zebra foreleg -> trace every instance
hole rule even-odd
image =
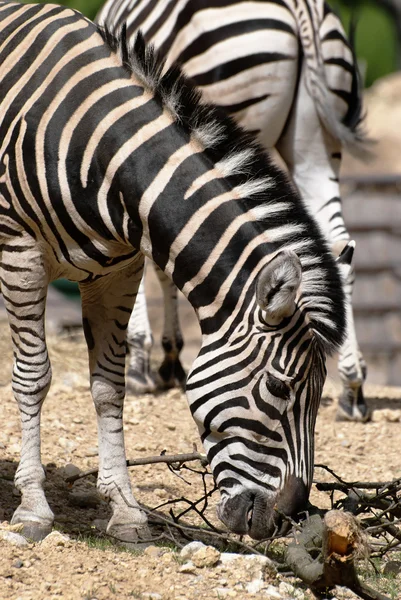
[[[144,276],[143,275],[137,295],[133,311],[128,325],[127,334],[127,341],[129,349],[129,365],[127,375],[127,389],[131,392],[138,394],[151,393],[155,391],[156,387],[156,383],[151,372],[150,359],[151,350],[153,345],[153,338],[148,316],[147,306],[145,292]]]
[[[21,501],[12,518],[12,523],[23,523],[23,534],[36,541],[42,539],[51,531],[54,517],[46,499],[43,488],[45,472],[41,462],[40,441],[40,429],[41,409],[51,382],[51,367],[46,346],[44,320],[47,288],[48,282],[44,265],[41,257],[29,239],[10,246],[9,252],[3,249],[0,269],[2,291],[11,329],[14,357],[12,387],[20,412],[22,436],[20,462],[15,475],[15,486],[21,493]]]
[[[109,502],[112,510],[112,516],[107,528],[109,534],[122,541],[135,543],[150,537],[147,525],[147,518],[133,496],[126,463],[123,428],[123,406],[125,391],[125,377],[126,329],[142,274],[142,264],[137,264],[115,274],[106,276],[91,283],[81,285],[84,330],[89,352],[91,389],[97,415],[99,446],[99,469],[97,485],[99,493]]]
[[[164,326],[162,340],[162,344],[164,352],[164,358],[158,372],[159,386],[163,388],[171,388],[178,385],[184,386],[186,379],[186,373],[182,366],[179,356],[183,346],[183,340],[179,323],[177,293],[177,289],[173,282],[168,278],[162,270],[155,265],[155,269],[162,288],[164,300]]]
[[[352,295],[354,280],[354,272],[352,268],[350,272],[344,287],[347,299],[347,336],[339,354],[338,369],[343,385],[343,391],[338,406],[336,420],[344,420],[366,422],[371,419],[371,413],[365,401],[363,393],[363,384],[366,380],[367,370],[366,364],[362,354],[359,348],[356,336],[352,305]]]

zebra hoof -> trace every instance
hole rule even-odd
[[[131,524],[125,525],[121,524],[119,525],[113,525],[107,528],[107,534],[112,538],[114,542],[129,549],[142,550],[153,544],[150,531],[147,525],[142,525],[135,527]]]
[[[26,521],[22,523],[23,527],[21,532],[24,537],[32,541],[37,542],[41,541],[48,535],[52,532],[52,523],[45,523],[34,521]],[[12,524],[16,524],[20,522],[12,520]]]
[[[170,389],[176,387],[180,387],[185,390],[186,377],[186,373],[181,364],[179,359],[170,360],[166,358],[163,362],[158,372],[158,389]]]
[[[346,390],[338,403],[336,418],[336,421],[343,421],[365,423],[371,421],[372,416],[372,412],[366,404],[363,394],[362,387],[359,388]]]
[[[156,383],[154,379],[148,374],[144,374],[138,371],[129,368],[126,379],[126,387],[127,391],[131,393],[136,395],[140,395],[150,393],[154,393],[156,390]]]
[[[35,512],[20,505],[13,514],[11,521],[11,525],[22,524],[23,527],[21,532],[24,537],[36,542],[42,540],[51,533],[53,524],[54,517],[50,509],[44,511],[48,513],[48,517],[37,515]]]

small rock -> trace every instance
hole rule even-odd
[[[24,562],[23,561],[18,559],[19,560],[17,560],[11,565],[15,568],[19,568],[18,569],[23,567],[24,566]]]
[[[253,594],[259,593],[263,588],[264,586],[264,581],[261,579],[253,579],[251,582],[246,585],[246,590],[247,588],[248,593]]]
[[[148,447],[141,443],[137,443],[134,447],[134,450],[139,451],[146,451]]]
[[[205,546],[197,550],[192,556],[192,561],[195,566],[199,568],[212,567],[216,565],[220,559],[221,553],[215,548],[211,546]]]
[[[62,472],[63,476],[66,478],[73,477],[80,474],[81,470],[75,465],[71,463],[69,463],[63,467]]]
[[[267,594],[268,599],[276,599],[281,600],[282,597],[277,587],[271,586],[273,585],[269,585],[263,590],[263,594]]]
[[[28,542],[25,537],[17,533],[10,531],[0,530],[0,539],[2,539],[10,544],[14,546],[21,547],[28,546]]]
[[[176,425],[172,423],[167,423],[166,425],[167,429],[171,431],[175,431],[176,429]]]
[[[143,598],[146,600],[162,600],[162,595],[158,593],[147,592],[143,592],[142,594],[142,598]]]
[[[218,598],[225,598],[229,597],[229,594],[230,590],[226,588],[222,587],[218,587],[214,590],[217,597]]]
[[[161,559],[164,563],[171,563],[174,561],[174,557],[173,553],[169,552],[164,552],[166,553],[162,554]],[[166,568],[165,571],[167,572]]]
[[[69,452],[70,452],[76,449],[77,445],[78,444],[74,441],[64,437],[60,437],[58,441],[59,441],[60,446]]]
[[[344,440],[341,442],[341,446],[347,448],[349,448],[351,446],[351,442],[348,440]]]
[[[162,555],[163,553],[163,549],[159,547],[151,545],[146,548],[145,547],[144,553],[145,555],[153,557],[158,557]]]
[[[295,589],[293,585],[286,582],[280,582],[279,587],[279,591],[283,596],[287,595],[288,596],[294,597],[294,595]]]
[[[220,559],[222,564],[236,571],[242,569],[246,569],[249,575],[250,579],[264,579],[270,577],[275,577],[277,573],[274,563],[267,557],[253,554],[247,555],[241,555],[234,553],[222,553]]]
[[[192,574],[196,572],[196,568],[194,564],[190,561],[188,562],[187,562],[180,567],[179,572],[184,573],[188,573]]]
[[[75,506],[82,508],[97,508],[100,503],[100,499],[96,491],[83,491],[82,492],[76,491],[70,493],[68,499],[69,504]]]
[[[373,421],[382,422],[401,422],[401,410],[397,409],[390,409],[386,408],[388,409],[375,410],[372,417]]]
[[[180,556],[183,560],[187,560],[191,559],[194,553],[201,548],[206,547],[204,546],[206,545],[199,541],[193,541],[184,546],[180,552]]]
[[[168,494],[166,490],[161,488],[156,488],[153,493],[158,497],[164,499],[162,498],[166,498],[168,495]]]
[[[62,534],[57,531],[53,531],[43,539],[40,544],[46,547],[52,547],[65,546],[70,540],[69,536]]]
[[[85,452],[84,456],[87,457],[94,457],[98,455],[98,448],[96,447],[89,447]]]
[[[385,565],[383,569],[383,573],[385,574],[389,574],[391,573],[396,575],[401,572],[401,561],[393,560],[389,560]]]

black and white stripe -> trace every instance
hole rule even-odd
[[[361,98],[358,72],[353,51],[339,20],[323,0],[167,0],[107,0],[97,20],[117,30],[126,22],[129,39],[133,39],[140,28],[148,42],[152,42],[170,65],[177,60],[203,93],[203,98],[223,108],[248,130],[255,133],[264,147],[278,150],[303,198],[328,239],[336,256],[350,239],[343,219],[339,183],[341,156],[344,146],[359,150],[363,136],[361,128]],[[356,339],[351,303],[354,276],[351,272],[345,288],[349,304],[347,338],[340,352],[339,371],[344,384],[344,391],[341,403],[341,416],[353,420],[365,420],[370,417],[361,390],[366,374],[366,367]],[[166,356],[159,374],[162,385],[169,386],[182,381],[183,375],[178,356],[182,344],[175,311],[170,300],[166,305],[166,325],[163,338]],[[149,364],[149,350],[144,348],[145,339],[151,348],[151,330],[144,325],[140,330],[129,325],[129,340],[132,345],[129,383],[134,391],[152,391],[154,385],[148,371],[143,371],[140,366]],[[137,322],[146,323],[146,300],[142,289],[134,314]],[[165,298],[169,290],[162,281]]]
[[[54,520],[43,491],[43,471],[40,460],[40,410],[52,378],[44,334],[44,306],[48,282],[60,276],[80,282],[84,327],[89,353],[91,387],[99,425],[99,490],[111,503],[113,514],[107,530],[117,537],[130,540],[147,536],[146,518],[133,497],[126,467],[122,421],[126,329],[142,274],[144,255],[152,259],[186,295],[196,310],[202,331],[202,348],[188,380],[188,399],[222,494],[220,517],[235,531],[263,538],[277,526],[273,505],[291,515],[304,505],[310,488],[313,465],[313,429],[325,374],[325,354],[336,349],[343,339],[345,324],[344,299],[340,274],[316,224],[282,174],[250,136],[212,106],[201,104],[198,93],[176,67],[166,70],[139,36],[133,47],[98,28],[75,11],[52,5],[26,5],[0,2],[0,216],[1,282],[12,330],[15,356],[13,387],[22,418],[22,452],[15,483],[23,498],[13,518],[33,537],[43,537]]]

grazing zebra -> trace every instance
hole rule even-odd
[[[323,0],[259,0],[246,2],[238,0],[219,1],[211,0],[108,0],[98,15],[98,21],[117,29],[126,21],[128,36],[132,38],[139,27],[147,40],[152,42],[169,64],[178,60],[184,70],[201,89],[204,99],[223,107],[245,128],[256,133],[264,148],[276,147],[286,164],[294,182],[328,239],[334,254],[338,255],[350,238],[343,220],[338,176],[343,145],[355,146],[362,139],[360,127],[361,103],[357,69],[352,51],[339,21]],[[347,338],[339,354],[339,371],[344,387],[336,418],[366,422],[370,415],[363,396],[362,384],[366,377],[366,366],[356,340],[351,301],[354,277],[352,271],[345,286],[349,302]],[[152,340],[146,309],[146,301],[142,284],[141,291],[128,332],[128,342],[131,347],[131,362],[128,375],[130,387],[136,392],[153,391],[155,384],[149,372],[149,357]],[[171,285],[165,278],[161,281],[166,305],[165,327],[162,341],[166,356],[159,372],[161,383],[167,387],[186,379],[178,357],[183,345]]]
[[[22,437],[21,458],[14,481],[23,498],[12,519],[23,524],[26,535],[39,540],[52,527],[53,515],[43,492],[44,474],[40,456],[40,411],[51,382],[51,368],[46,347],[44,317],[48,282],[61,276],[79,283],[82,299],[83,322],[89,357],[91,391],[97,414],[99,437],[99,493],[111,503],[112,513],[107,532],[128,541],[148,538],[146,516],[133,497],[126,465],[122,420],[125,380],[126,329],[143,270],[144,255],[152,259],[188,298],[197,313],[202,333],[202,347],[187,380],[188,400],[221,495],[219,517],[232,531],[261,539],[285,528],[278,514],[294,515],[305,506],[312,480],[315,419],[325,377],[325,355],[342,344],[345,330],[345,301],[341,276],[346,278],[353,249],[351,243],[340,256],[338,268],[317,226],[282,173],[249,135],[216,109],[200,102],[199,94],[176,67],[163,72],[163,66],[139,34],[133,46],[128,45],[123,29],[119,38],[91,23],[77,12],[59,6],[0,2],[0,281],[10,323],[14,352],[12,384],[21,415]]]

